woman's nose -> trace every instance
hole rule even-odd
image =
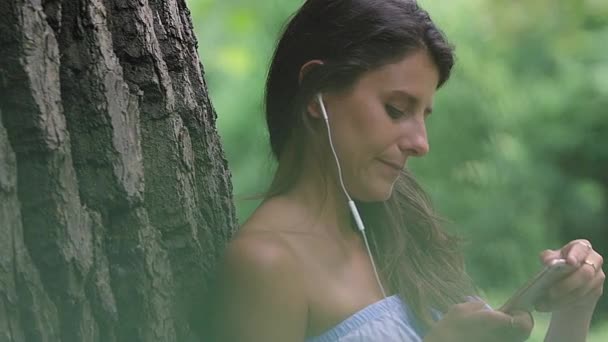
[[[402,151],[406,151],[412,155],[417,156],[422,156],[426,155],[429,151],[430,147],[428,141],[425,123],[423,118],[421,119],[415,119],[409,122],[409,123],[403,130],[401,138],[399,144],[399,146]]]

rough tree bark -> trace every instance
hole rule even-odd
[[[190,15],[183,0],[0,0],[0,341],[192,341],[205,340],[200,321],[204,311],[206,285],[219,252],[236,227],[230,176],[215,128],[216,114],[208,99],[202,66],[198,58]]]

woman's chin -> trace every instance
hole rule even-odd
[[[391,196],[393,191],[394,183],[386,184],[388,183],[382,183],[372,188],[368,188],[368,190],[364,196],[358,196],[358,200],[365,202],[382,202],[388,200]]]

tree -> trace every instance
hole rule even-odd
[[[236,228],[230,176],[215,127],[216,114],[208,98],[189,13],[184,0],[12,0],[0,2],[0,198],[0,341],[200,341],[205,333],[200,327],[208,281],[219,252]]]

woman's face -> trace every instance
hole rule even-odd
[[[346,189],[353,198],[364,201],[379,201],[388,199],[392,192],[393,186],[405,165],[408,158],[412,156],[424,156],[429,150],[425,121],[431,111],[433,99],[439,80],[439,71],[425,50],[418,50],[399,61],[363,74],[352,88],[344,92],[324,94],[324,101],[328,114],[334,146],[341,165]],[[335,165],[332,154],[326,164]],[[319,113],[321,109],[317,107],[314,112]]]

